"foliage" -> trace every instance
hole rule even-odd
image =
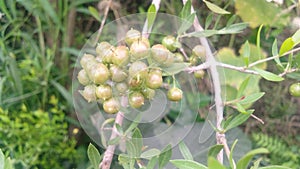
[[[58,106],[58,100],[53,95],[50,100],[51,109],[49,109],[49,112],[45,112],[39,109],[37,110],[27,110],[27,108],[24,104],[19,111],[11,111],[0,109],[0,117],[1,121],[0,126],[0,146],[5,153],[6,154],[13,159],[14,166],[24,168],[68,168],[75,165],[78,157],[77,153],[75,149],[76,142],[73,138],[69,138],[67,131],[68,126],[66,122],[64,113]]]

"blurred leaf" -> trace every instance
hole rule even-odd
[[[90,143],[88,147],[88,157],[91,163],[94,168],[95,169],[99,168],[99,163],[100,165],[101,159],[100,154],[96,147]]]
[[[155,167],[158,160],[158,158],[159,157],[155,156],[151,158],[147,165],[147,169],[154,169],[154,167]]]
[[[260,158],[254,162],[253,165],[253,167],[252,165],[250,169],[258,169],[261,161],[262,161],[262,158]]]
[[[278,26],[287,24],[289,20],[285,17],[282,16],[284,15],[279,15],[281,12],[280,8],[275,5],[275,4],[267,2],[266,0],[253,0],[249,1],[241,0],[236,0],[235,2],[236,14],[240,16],[244,22],[248,22],[249,23],[251,28],[254,28],[260,26],[258,25]]]
[[[240,113],[244,114],[248,113],[247,112],[244,106],[243,106],[239,103],[235,103],[236,108]]]
[[[216,30],[204,30],[202,31],[197,31],[189,33],[186,34],[181,37],[209,37],[213,35],[218,34],[218,31]]]
[[[53,80],[51,80],[51,84],[56,88],[65,99],[71,108],[73,105],[73,101],[72,96],[70,92],[66,90],[67,89],[60,84]]]
[[[208,169],[226,169],[226,167],[224,166],[217,160],[213,157],[208,157]]]
[[[159,163],[159,169],[161,169],[168,163],[171,158],[172,154],[172,147],[170,144],[168,145],[162,150],[160,156],[159,154],[159,158],[158,161],[159,159],[158,165]]]
[[[238,142],[238,139],[236,139],[233,143],[230,150],[229,161],[231,169],[232,168],[234,168],[234,163],[233,154],[235,147]]]
[[[206,18],[205,21],[205,30],[209,28],[210,24],[212,23],[213,15],[211,12]]]
[[[96,20],[100,22],[100,20],[101,20],[98,12],[97,9],[91,6],[89,6],[88,9],[90,13]]]
[[[227,26],[224,28],[218,31],[218,34],[232,34],[239,33],[246,28],[247,28],[248,24],[249,23],[238,23],[234,24]]]
[[[275,39],[272,45],[272,55],[275,56],[280,55],[278,54],[277,39]],[[283,66],[279,58],[280,57],[277,57],[274,59],[277,64],[281,67],[283,68]]]
[[[163,72],[163,76],[167,76],[174,75],[178,73],[179,73],[187,68],[190,64],[191,63],[182,62],[180,63],[174,63],[170,66],[168,67],[164,67],[162,68]]]
[[[289,51],[293,48],[294,44],[293,39],[290,37],[286,39],[282,44],[280,48],[279,53],[280,56]]]
[[[183,7],[183,8],[180,13],[180,15],[179,13],[180,18],[185,19],[191,14],[191,1],[189,0],[187,0],[184,6]]]
[[[50,1],[46,0],[39,0],[40,3],[44,10],[50,17],[55,24],[60,27],[60,23],[59,18],[51,4]]]
[[[5,164],[4,161],[5,163],[5,158],[3,153],[1,149],[0,150],[0,169],[4,169]]]
[[[4,169],[14,169],[12,161],[10,158],[6,158],[5,163]],[[1,168],[1,167],[0,166],[0,168]]]
[[[118,160],[119,164],[120,164],[122,165],[124,169],[133,169],[134,167],[135,159],[130,157],[126,154],[121,154],[118,156]]]
[[[126,135],[136,128],[138,125],[141,119],[141,113],[137,115],[137,116],[126,130],[125,132],[125,136]]]
[[[283,166],[271,165],[273,166],[260,167],[257,169],[293,169],[285,166]]]
[[[239,87],[238,92],[236,98],[240,98],[243,94],[248,85],[250,77],[247,77],[241,84]]]
[[[229,19],[226,24],[227,27],[233,24],[237,18],[237,15],[232,15]]]
[[[261,31],[263,27],[263,24],[261,25],[260,26],[257,33],[256,41],[256,45],[259,50],[260,46],[260,43]]]
[[[108,141],[108,145],[115,145],[119,144],[119,143],[121,139],[121,137],[117,137],[113,139]]]
[[[265,93],[263,92],[258,92],[260,93],[256,93],[245,96],[246,97],[239,102],[241,104],[249,104],[254,102],[258,100],[263,96],[264,96]]]
[[[143,142],[143,138],[141,133],[139,129],[138,128],[134,128],[136,129],[134,130],[132,136],[132,140],[131,140],[135,147],[136,151],[137,157],[140,156],[141,152],[142,152]]]
[[[293,43],[294,41],[294,46],[295,46],[300,43],[300,29],[297,31],[296,31],[292,37]]]
[[[232,118],[228,119],[230,121],[226,121],[224,124],[224,130],[227,131],[238,126],[246,121],[251,115],[254,111],[255,110],[249,110],[245,113],[240,113]]]
[[[263,148],[257,148],[259,149],[252,150],[249,152],[238,161],[237,164],[236,168],[241,169],[247,169],[247,168],[249,164],[249,163],[253,157],[254,156],[260,154],[265,154],[270,152],[267,149]]]
[[[182,155],[183,155],[184,159],[189,160],[193,160],[193,157],[191,153],[188,148],[184,142],[180,142],[179,144],[179,148]]]
[[[247,40],[244,46],[243,55],[246,66],[247,68],[249,64],[250,51],[250,48],[248,40]]]
[[[177,32],[178,34],[179,35],[180,35],[187,30],[192,26],[195,18],[195,13],[191,14],[185,19],[187,20],[183,20],[183,22]]]
[[[188,160],[184,160],[178,159],[180,160],[170,160],[170,161],[173,165],[179,169],[207,169],[207,167],[202,164],[199,163],[194,161]]]
[[[285,79],[273,73],[257,68],[254,68],[254,70],[258,72],[261,76],[267,80],[276,82],[284,80]]]
[[[154,4],[152,4],[149,8],[147,14],[148,29],[150,29],[152,26],[155,20],[157,12],[156,13],[156,8]]]
[[[146,151],[141,154],[141,158],[148,159],[149,160],[155,156],[159,157],[157,156],[160,154],[160,150],[153,148],[154,149],[150,149]]]
[[[120,124],[116,123],[115,126],[117,130],[117,132],[121,135],[125,134],[124,133],[122,127],[121,128]]]
[[[203,1],[210,10],[215,13],[220,14],[229,14],[231,13],[227,11],[212,3],[205,0],[203,0]]]
[[[217,145],[213,145],[212,148],[211,146],[208,152],[208,157],[216,157],[223,148],[224,146],[221,144],[215,144]]]
[[[134,144],[131,140],[126,140],[126,149],[127,153],[130,158],[134,158],[138,157],[138,153],[136,148]]]

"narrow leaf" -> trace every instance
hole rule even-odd
[[[239,103],[235,103],[236,109],[241,113],[246,114],[247,112],[245,108]]]
[[[280,56],[289,51],[293,48],[294,44],[294,42],[292,38],[290,37],[286,39],[282,44],[280,48],[279,53]]]
[[[218,34],[232,34],[239,33],[246,28],[247,28],[248,24],[249,23],[236,23],[238,24],[234,24],[226,27],[218,31]]]
[[[208,169],[226,169],[226,167],[224,166],[217,160],[213,157],[208,157]]]
[[[248,40],[247,40],[244,46],[243,54],[244,60],[246,66],[247,68],[249,64],[250,50],[250,46]]]
[[[260,26],[257,33],[257,37],[256,41],[257,49],[260,49],[260,43],[261,31],[263,27],[263,24],[261,25]]]
[[[119,134],[122,135],[124,134],[122,127],[117,123],[116,122],[115,126]]]
[[[160,150],[153,148],[154,149],[150,149],[146,151],[141,154],[141,158],[148,159],[149,160],[155,156],[158,156],[160,154]]]
[[[237,17],[237,15],[232,15],[229,19],[226,24],[227,27],[233,24],[235,21]]]
[[[139,156],[140,156],[140,155],[142,151],[143,144],[143,140],[142,135],[139,129],[137,128],[136,128],[133,133],[132,136],[132,140],[131,140],[135,147],[136,151],[136,155]]]
[[[130,158],[134,158],[138,157],[137,149],[136,148],[134,144],[131,140],[126,140],[126,149],[127,153]]]
[[[239,89],[236,97],[239,98],[243,95],[244,92],[248,85],[250,77],[247,77],[241,84],[239,87]]]
[[[50,1],[46,0],[39,0],[40,3],[44,10],[50,17],[53,21],[55,23],[59,25],[60,23],[58,18],[59,18],[56,13],[56,12],[50,3]]]
[[[152,26],[155,20],[157,12],[156,14],[156,8],[154,4],[152,4],[149,8],[147,14],[148,29],[150,29]]]
[[[209,28],[209,27],[212,22],[213,16],[212,12],[211,14],[208,15],[205,21],[205,30]]]
[[[263,92],[258,92],[260,93],[255,93],[247,96],[242,100],[238,103],[242,104],[249,104],[254,102],[260,99],[265,93]]]
[[[125,132],[125,136],[126,135],[137,127],[141,119],[141,113],[138,115],[137,116],[126,130]]]
[[[98,12],[97,9],[91,6],[89,6],[88,9],[91,15],[98,21],[100,21],[101,20]]]
[[[260,69],[255,67],[254,70],[258,72],[263,78],[267,80],[276,82],[284,80],[285,79],[277,75],[267,71]]]
[[[294,46],[295,46],[300,43],[300,29],[297,31],[296,31],[292,37],[293,43],[294,41]]]
[[[185,19],[187,20],[184,20],[182,24],[178,30],[178,35],[180,35],[187,30],[193,25],[193,22],[195,17],[195,13],[191,14]]]
[[[108,141],[108,145],[115,145],[119,144],[119,143],[121,139],[121,137],[117,137],[113,139]]]
[[[233,153],[235,147],[238,141],[237,138],[232,145],[231,148],[229,157],[229,161],[231,168],[234,168],[234,164]]]
[[[274,166],[269,166],[257,168],[260,169],[291,169],[291,168],[283,166],[282,166],[272,165]]]
[[[224,146],[221,144],[217,144],[211,147],[210,148],[208,152],[208,157],[217,157],[217,156],[221,150],[222,150]]]
[[[253,165],[250,169],[258,169],[261,161],[262,161],[262,158],[259,158],[259,159],[255,161]]]
[[[188,160],[184,160],[178,159],[180,160],[170,160],[171,163],[176,167],[180,169],[207,169],[207,167],[202,164],[199,163],[194,161]]]
[[[159,157],[155,156],[153,157],[152,157],[148,163],[146,168],[149,169],[154,169],[154,167],[155,167],[158,160],[158,158]]]
[[[192,1],[188,0],[183,7],[183,8],[180,13],[180,15],[179,13],[180,18],[184,19],[191,14],[191,2]]]
[[[100,154],[96,147],[90,143],[88,147],[88,157],[91,163],[94,168],[95,169],[99,168],[99,163],[100,165],[101,159]]]
[[[205,0],[203,0],[203,1],[210,10],[215,13],[220,14],[229,14],[231,13],[227,11],[212,3]]]
[[[272,54],[273,56],[277,56],[278,54],[277,39],[275,39],[272,45]],[[277,57],[274,59],[277,64],[282,67],[284,66],[282,65],[279,58]]]
[[[162,150],[160,156],[159,154],[159,158],[158,161],[159,159],[158,165],[159,163],[159,169],[161,169],[168,163],[171,158],[172,154],[172,147],[170,144],[168,145]]]
[[[205,30],[201,31],[197,31],[186,34],[180,37],[210,37],[210,36],[218,34],[218,31],[216,30]]]
[[[238,161],[236,168],[241,169],[247,169],[247,168],[249,164],[249,163],[253,157],[254,155],[261,154],[265,154],[270,152],[267,149],[263,148],[258,148],[260,149],[256,149],[249,152]]]
[[[245,113],[240,113],[234,117],[230,119],[227,119],[231,121],[230,122],[226,122],[226,125],[224,125],[224,130],[227,131],[238,126],[246,121],[251,115],[254,111],[255,110],[249,110]]]
[[[5,162],[4,164],[5,161],[5,158],[3,153],[1,149],[0,150],[0,169],[4,169]]]
[[[179,144],[179,148],[182,155],[183,155],[184,159],[189,160],[193,160],[193,156],[184,142],[180,142]]]
[[[190,64],[191,63],[187,63],[184,62],[180,63],[173,63],[171,66],[162,68],[163,72],[163,76],[167,76],[174,75],[178,73],[179,73],[187,68]]]

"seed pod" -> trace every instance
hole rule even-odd
[[[115,50],[114,46],[111,45],[107,42],[102,42],[98,44],[97,43],[96,51],[97,55],[97,59],[101,61],[103,63],[110,63],[112,62],[112,58],[113,58],[115,54]]]
[[[166,47],[166,48],[172,52],[174,52],[176,49],[176,45],[175,47],[176,41],[175,37],[171,36],[167,36],[163,38],[162,41],[162,45]]]
[[[205,72],[204,70],[198,70],[194,72],[194,77],[197,78],[201,78],[202,80],[203,76],[204,78]]]
[[[152,46],[151,51],[151,55],[154,60],[162,66],[170,66],[174,61],[174,54],[170,52],[167,48],[160,44],[155,44],[157,45]]]
[[[147,87],[148,87],[152,89],[156,89],[160,87],[161,87],[162,83],[163,83],[162,74],[163,73],[159,72],[159,70],[155,70],[157,71],[150,72],[148,75],[147,80],[146,78],[146,83]]]
[[[106,113],[113,114],[117,113],[120,109],[120,105],[118,101],[114,98],[110,98],[109,100],[104,101],[103,106],[103,108]]]
[[[93,62],[95,62],[95,57],[93,55],[89,54],[84,54],[81,59],[80,61],[80,65],[84,68],[86,68],[88,64],[88,63]]]
[[[141,34],[138,30],[132,29],[130,29],[126,34],[125,41],[128,46],[130,46],[133,42],[138,40],[141,36]]]
[[[131,78],[136,77],[139,79],[143,79],[142,80],[146,78],[148,74],[148,67],[144,62],[140,61],[135,61],[137,62],[132,63],[130,67],[129,68],[129,75]]]
[[[169,89],[168,94],[167,92],[167,96],[170,101],[178,101],[182,99],[182,93],[181,89],[180,89],[176,87]]]
[[[135,108],[139,108],[143,106],[144,104],[144,97],[142,93],[136,91],[136,92],[131,93],[129,96],[129,103],[131,107]]]
[[[206,53],[205,47],[201,45],[197,45],[193,48],[192,53],[192,54],[202,59],[203,61],[205,59]]]
[[[141,41],[137,40],[139,41],[134,41],[130,47],[131,61],[134,61],[139,60],[146,57],[150,54],[150,51],[148,46],[145,42]]]
[[[106,100],[112,97],[112,90],[111,86],[107,85],[99,85],[101,86],[97,86],[96,89],[96,94],[97,98],[101,99]]]
[[[117,48],[116,46],[115,53],[112,58],[112,63],[118,66],[125,66],[129,63],[130,59],[129,52],[128,48],[125,46],[118,46]]]
[[[110,72],[112,81],[116,82],[120,82],[124,81],[127,77],[127,74],[123,71],[125,70],[123,70],[119,67],[115,65],[112,65],[110,68]]]
[[[85,86],[83,91],[80,91],[80,93],[84,98],[86,100],[89,102],[96,101],[96,93],[95,95],[96,86],[94,85],[88,85],[86,86]]]
[[[155,90],[150,88],[145,88],[142,90],[142,95],[143,93],[144,97],[150,100],[154,98],[155,96]]]
[[[90,80],[85,70],[83,69],[81,69],[78,74],[77,78],[80,84],[84,85],[85,86],[89,84],[90,82]]]
[[[98,84],[103,84],[109,79],[110,75],[108,68],[103,64],[101,63],[97,63],[95,64],[94,64],[90,67],[89,67],[87,72],[89,76],[89,77],[93,83]]]
[[[174,52],[174,62],[184,62],[184,56],[180,53],[176,52],[175,54]]]

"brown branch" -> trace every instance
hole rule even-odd
[[[112,1],[113,0],[108,0],[107,4],[106,5],[103,18],[101,22],[101,24],[98,31],[95,41],[95,44],[93,45],[96,45],[99,39],[103,29],[105,23],[107,18],[108,14]]]

